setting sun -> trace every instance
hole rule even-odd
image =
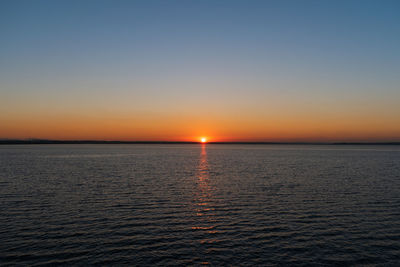
[[[203,137],[201,139],[201,143],[206,143],[207,141],[207,139]]]

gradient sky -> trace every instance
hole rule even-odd
[[[210,141],[400,141],[400,1],[244,1],[174,1],[170,0],[158,1],[34,1],[2,0],[0,6],[0,138],[92,139],[119,140],[197,140],[201,136],[207,136]]]

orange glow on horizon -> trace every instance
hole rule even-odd
[[[201,143],[206,143],[207,142],[207,138],[203,137],[201,139]]]
[[[392,122],[397,118],[394,111],[392,116],[376,116],[370,115],[367,120],[362,116],[343,115],[340,119],[335,115],[322,117],[317,113],[308,116],[301,114],[292,117],[277,113],[275,116],[267,117],[260,114],[256,116],[234,117],[226,115],[214,114],[198,117],[192,114],[176,115],[165,115],[144,114],[140,116],[129,116],[118,112],[111,114],[98,113],[94,114],[79,110],[71,114],[53,112],[49,111],[45,113],[32,112],[31,114],[22,111],[18,114],[10,114],[4,111],[0,116],[0,139],[31,139],[78,140],[137,141],[172,141],[195,142],[206,144],[210,142],[307,142],[378,141],[398,141],[400,134],[400,125]]]

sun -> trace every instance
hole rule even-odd
[[[207,142],[207,138],[203,137],[201,139],[201,143],[206,143]]]

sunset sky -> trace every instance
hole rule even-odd
[[[0,7],[0,138],[20,139],[31,138],[57,139],[198,141],[203,135],[210,141],[400,141],[400,1],[202,1],[83,1],[36,1],[2,0]]]

